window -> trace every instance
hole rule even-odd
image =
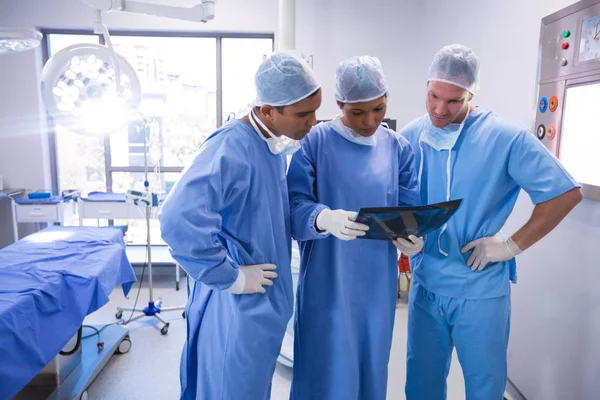
[[[142,88],[141,112],[150,123],[146,126],[149,139],[148,165],[150,169],[149,182],[152,189],[167,194],[178,178],[180,172],[192,159],[202,142],[229,116],[242,117],[255,97],[254,75],[259,65],[273,50],[273,35],[203,35],[199,37],[162,36],[137,34],[112,34],[111,38],[116,51],[130,63],[138,75]],[[59,127],[55,127],[56,161],[56,190],[78,189],[83,192],[104,191],[123,193],[128,189],[143,189],[144,163],[144,132],[140,124],[132,124],[105,138],[78,135]],[[67,46],[79,43],[100,43],[100,36],[46,32],[50,56]],[[129,224],[128,239],[135,244],[145,244],[145,222],[141,220],[114,221],[114,224]],[[152,221],[152,243],[161,243],[158,221]]]
[[[266,56],[270,55],[272,51],[272,41],[258,38],[223,38],[222,43],[223,75],[223,105],[224,117],[226,118],[233,114],[238,117],[245,114],[249,110],[251,102],[255,99],[254,74]]]
[[[175,167],[183,167],[189,162],[200,145],[217,127],[217,109],[216,38],[135,37],[116,36],[112,39],[116,51],[125,57],[134,68],[140,80],[142,88],[141,112],[145,117],[154,119],[156,128],[151,143],[156,151],[151,158],[152,165],[160,160],[164,166]],[[112,167],[143,167],[143,132],[135,126],[112,135],[110,141]]]
[[[144,191],[144,172],[138,172],[134,173],[128,172],[113,172],[113,192],[118,193],[123,193],[130,189]],[[128,220],[115,220],[114,225],[128,225],[127,240],[133,244],[146,244],[146,234],[145,209],[140,207],[140,218]],[[148,179],[151,191],[157,193],[168,193],[171,189],[179,177],[179,173],[158,173],[150,172]],[[153,217],[150,222],[151,234],[151,243],[160,245],[165,244],[161,237],[159,224],[156,218],[156,209],[152,208]]]

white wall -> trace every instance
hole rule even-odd
[[[47,189],[51,187],[49,168],[48,142],[46,120],[40,116],[45,115],[40,102],[37,75],[42,67],[41,52],[29,52],[9,54],[0,57],[0,86],[1,90],[0,105],[0,173],[3,177],[5,187],[18,188]]]
[[[482,67],[480,90],[474,100],[474,104],[488,108],[530,129],[533,124],[536,90],[536,77],[540,28],[542,18],[574,2],[573,0],[524,1],[520,0],[507,0],[499,2],[483,2],[475,0],[456,0],[451,2],[440,0],[428,0],[425,27],[427,31],[427,50],[431,59],[437,50],[446,44],[459,43],[469,46],[479,57]]]
[[[389,87],[389,97],[387,117],[397,119],[399,127],[425,112],[423,95],[425,84],[427,58],[423,50],[421,21],[424,15],[425,3],[419,0],[398,1],[392,0],[297,0],[297,36],[296,40],[297,48],[307,55],[314,55],[314,68],[323,86],[323,102],[317,116],[323,119],[334,117],[340,113],[334,98],[335,88],[335,70],[338,64],[345,59],[357,55],[369,55],[378,57],[382,63]]]
[[[51,189],[50,163],[46,119],[41,117],[46,114],[41,107],[39,95],[37,74],[42,68],[42,53],[31,51],[0,56],[0,173],[3,177],[4,188]],[[2,199],[0,203],[0,248],[13,242],[12,214],[9,199]],[[18,233],[22,237],[34,232],[37,226],[33,224],[20,224]]]
[[[513,286],[511,336],[509,348],[509,377],[528,399],[597,399],[598,379],[600,375],[600,343],[597,336],[600,331],[600,301],[598,273],[597,249],[600,237],[600,203],[585,200],[550,235],[517,258],[519,283]],[[572,0],[527,1],[519,0],[484,2],[473,0],[427,0],[426,45],[431,57],[441,46],[457,42],[470,46],[478,55],[482,63],[481,90],[474,98],[474,103],[513,120],[530,129],[533,125],[536,103],[536,77],[540,28],[542,18],[571,4]],[[522,195],[504,230],[510,235],[526,222],[533,208],[528,195]]]

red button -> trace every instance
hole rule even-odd
[[[562,49],[565,50],[569,48],[569,44],[568,42],[564,42],[563,44],[562,42]]]

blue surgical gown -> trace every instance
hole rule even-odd
[[[291,399],[372,400],[385,399],[387,387],[387,371],[393,331],[398,270],[396,249],[392,242],[363,239],[345,241],[315,232],[315,217],[324,208],[357,211],[361,208],[418,204],[419,200],[413,150],[407,141],[391,130],[381,127],[377,130],[377,146],[359,145],[349,141],[333,130],[331,123],[323,123],[316,126],[302,142],[302,149],[293,156],[288,173],[293,238],[299,241],[301,260],[294,333],[294,363]]]
[[[486,110],[478,108],[470,113],[456,144],[451,151],[437,151],[419,139],[426,126],[426,116],[409,124],[402,132],[415,150],[417,166],[422,164],[420,190],[422,203],[435,203],[447,200],[447,161],[450,154],[450,199],[463,199],[462,205],[450,220],[439,242],[447,257],[440,253],[438,246],[441,228],[426,237],[423,253],[410,258],[414,281],[409,298],[407,373],[406,395],[408,399],[445,398],[445,380],[449,369],[452,346],[455,345],[465,376],[467,399],[501,399],[506,381],[506,353],[510,320],[510,280],[516,281],[516,260],[488,264],[484,271],[473,271],[466,264],[471,253],[462,254],[461,249],[473,240],[494,235],[500,231],[512,211],[521,189],[527,192],[534,204],[550,200],[578,186],[554,156],[550,154],[531,132]]]
[[[181,399],[201,399],[205,400],[226,399],[269,399],[272,377],[287,324],[293,312],[293,295],[291,275],[291,235],[289,219],[289,204],[285,172],[286,162],[284,156],[271,154],[267,145],[249,125],[239,120],[234,120],[221,128],[205,141],[193,162],[183,173],[164,204],[160,216],[162,237],[170,247],[171,254],[193,280],[186,309],[187,321],[187,338],[181,360]],[[264,263],[276,264],[278,274],[273,286],[266,288],[266,294],[250,294],[236,295],[224,290],[232,285],[236,279],[239,266]]]

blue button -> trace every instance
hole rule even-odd
[[[539,106],[539,110],[541,113],[545,113],[547,111],[548,107],[548,99],[545,97],[543,97],[540,101]]]

